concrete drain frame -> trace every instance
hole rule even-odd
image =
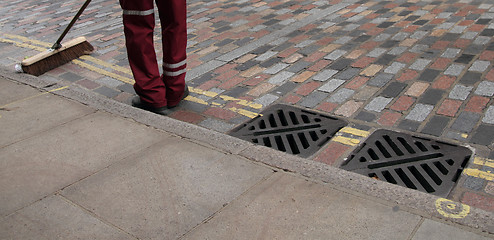
[[[333,117],[308,110],[292,106],[280,104],[270,106],[266,109],[258,116],[245,123],[238,126],[230,131],[229,135],[261,145],[302,157],[308,157],[315,153],[335,135],[339,130],[347,125],[346,121]]]
[[[394,184],[428,193],[446,198],[454,187],[464,168],[468,163],[473,153],[469,148],[431,139],[424,138],[403,133],[380,129],[376,131],[356,149],[352,152],[347,160],[342,164],[341,168],[349,171],[354,172]]]

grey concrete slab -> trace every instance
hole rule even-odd
[[[129,235],[116,228],[105,223],[89,214],[89,213],[58,196],[50,196],[10,216],[0,219],[0,239],[22,239],[26,240],[33,239],[39,240],[66,239],[123,239],[137,239]]]
[[[0,78],[0,106],[16,101],[37,94],[41,93],[31,87],[10,81],[3,78]]]
[[[0,215],[6,215],[44,197],[100,170],[114,163],[163,139],[168,135],[145,126],[104,113],[100,112],[84,117],[25,140],[0,149]]]
[[[466,240],[464,239],[473,240],[487,240],[492,238],[485,237],[480,235],[463,230],[460,228],[455,227],[428,219],[425,220],[418,229],[414,236],[413,236],[412,240],[424,240],[437,239],[460,240]]]
[[[61,124],[91,113],[95,109],[90,109],[81,104],[66,100],[48,93],[43,93],[30,87],[25,87],[18,84],[13,85],[8,81],[0,79],[0,135],[0,147],[5,146]],[[3,93],[5,86],[6,90],[15,92],[18,97],[13,98],[8,96],[14,96],[10,93]]]
[[[176,138],[169,138],[138,154],[131,156],[126,160],[65,189],[60,193],[65,197],[89,210],[106,221],[141,239],[174,239],[183,235],[215,213],[254,185],[272,175],[273,171],[269,168],[254,164],[241,157],[223,153],[194,143]]]
[[[331,188],[327,185],[319,184],[297,177],[286,174],[277,174],[251,190],[210,220],[186,235],[184,239],[409,239],[422,217],[371,201]]]

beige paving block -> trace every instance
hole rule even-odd
[[[169,136],[148,127],[103,113],[99,112],[55,128],[31,138],[16,143],[0,149],[0,215],[4,216],[13,212],[57,191],[110,165],[165,138]]]
[[[123,239],[121,240],[132,239],[137,239],[130,235],[101,221],[82,209],[70,203],[58,196],[51,196],[0,220],[0,239],[46,240],[59,239],[99,239],[104,240]]]
[[[106,170],[90,177],[64,190],[60,194],[90,210],[107,221],[141,239],[175,239],[181,236],[208,218],[247,190],[274,173],[271,169],[254,164],[242,158],[226,154],[189,142],[174,138],[170,138],[156,145],[141,153],[129,157],[126,161],[112,166]]]
[[[257,186],[211,219],[183,238],[186,239],[323,239],[408,239],[420,220],[420,216],[413,215],[387,206],[336,190],[328,186],[285,174],[279,173]]]
[[[10,104],[4,105],[3,110],[0,110],[0,148],[7,145],[32,136],[49,129],[91,113],[93,110],[83,105],[54,95],[49,93],[36,92],[28,91],[31,93],[29,96],[25,95],[23,99],[19,99],[14,102],[10,102]]]
[[[405,94],[410,96],[417,97],[421,96],[430,85],[429,83],[418,82],[414,82],[410,87],[405,93]]]

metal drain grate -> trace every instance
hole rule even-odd
[[[402,186],[433,194],[439,196],[446,197],[454,186],[472,154],[471,150],[465,147],[454,145],[448,143],[427,139],[387,130],[378,130],[371,135],[362,145],[359,149],[356,149],[342,166],[343,169]]]
[[[327,142],[342,128],[347,124],[345,121],[332,117],[286,105],[277,104],[272,106],[264,111],[257,117],[241,125],[230,131],[230,135],[242,139],[258,144],[303,157],[307,157],[318,151]]]

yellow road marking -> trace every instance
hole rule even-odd
[[[228,109],[230,110],[237,113],[250,118],[254,118],[258,116],[258,114],[253,112],[248,111],[243,109],[238,109],[233,107]]]
[[[493,181],[494,179],[494,174],[490,172],[485,172],[478,169],[474,169],[466,168],[468,169],[464,169],[463,172],[465,175],[474,177],[484,179],[488,181]]]
[[[98,73],[115,79],[120,81],[126,83],[133,85],[135,81],[133,79],[122,76],[119,75],[102,69],[98,68],[86,63],[79,60],[72,60],[73,63],[82,67]]]
[[[0,38],[0,42],[9,43],[22,48],[26,48],[36,50],[41,52],[46,50],[51,47],[50,43],[34,40],[22,36],[9,34],[4,34],[2,35],[10,39]],[[226,101],[233,101],[240,105],[250,107],[256,109],[260,109],[264,106],[260,104],[241,99],[234,98],[229,96],[221,95],[211,91],[205,91],[200,89],[189,87],[191,92],[209,97],[219,97]],[[134,79],[117,74],[97,67],[77,59],[76,59],[71,62],[89,70],[132,85],[135,83]],[[122,73],[132,76],[132,73],[130,69],[114,65],[88,55],[79,57],[81,59],[96,64],[103,67],[109,68]],[[259,114],[242,109],[232,108],[228,109],[245,116],[252,118],[256,117]],[[184,99],[204,105],[210,105],[209,103],[201,99],[190,96]],[[15,41],[11,39],[21,40],[22,42]],[[212,105],[216,105],[219,103],[212,103]]]
[[[351,134],[355,136],[366,137],[370,134],[369,133],[368,131],[364,131],[362,130],[349,127],[345,127],[341,129],[340,132],[348,133]]]
[[[493,160],[479,157],[475,157],[473,163],[477,165],[486,166],[494,168],[494,160]]]
[[[360,140],[346,137],[340,136],[335,136],[332,140],[332,141],[341,143],[345,145],[354,146],[358,145],[360,142]]]
[[[449,218],[453,218],[457,219],[464,218],[470,213],[470,206],[463,204],[454,202],[448,199],[440,198],[438,199],[437,199],[435,203],[436,209],[442,216]]]

